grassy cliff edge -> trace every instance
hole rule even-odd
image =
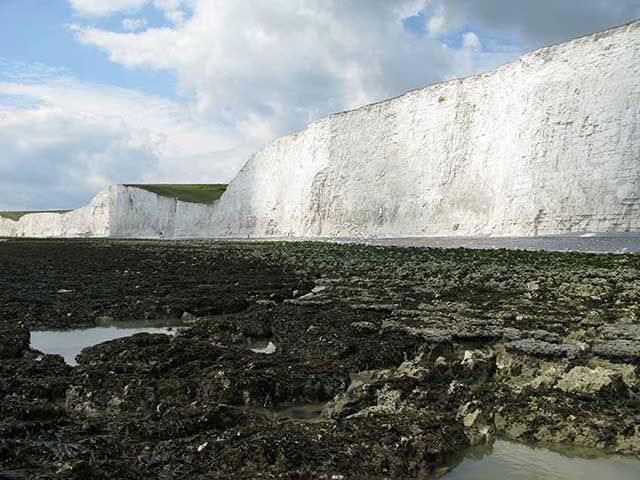
[[[124,186],[139,188],[162,196],[174,198],[185,202],[209,204],[218,200],[227,188],[227,184],[127,184]]]
[[[0,217],[16,221],[20,220],[24,216],[29,214],[44,213],[54,213],[61,214],[66,213],[72,210],[40,210],[38,211],[0,211]]]

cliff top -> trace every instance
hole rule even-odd
[[[592,40],[597,40],[620,33],[633,26],[640,26],[640,19],[635,19],[626,23],[599,31],[582,35],[566,41],[547,45],[534,49],[524,53],[513,60],[505,63],[494,68],[467,76],[460,76],[443,80],[441,81],[411,89],[392,97],[386,98],[353,108],[341,111],[333,112],[312,122],[305,128],[299,131],[291,133],[280,138],[297,135],[305,130],[311,125],[323,122],[333,117],[369,109],[380,105],[381,104],[389,103],[415,93],[428,90],[435,89],[447,84],[453,84],[457,82],[471,81],[475,79],[487,77],[495,74],[500,71],[511,67],[526,60],[531,57],[542,56],[560,48]]]
[[[55,213],[62,214],[68,212],[72,210],[36,210],[34,211],[0,211],[0,217],[9,219],[15,221],[17,221],[24,216],[29,214],[38,213]]]
[[[227,184],[129,184],[124,186],[138,188],[163,196],[177,199],[181,201],[195,203],[203,203],[208,204],[218,200],[227,188]]]

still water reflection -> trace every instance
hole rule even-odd
[[[588,458],[567,452],[559,453],[550,450],[502,440],[498,440],[491,446],[478,447],[469,451],[462,462],[451,471],[439,478],[446,480],[603,480],[607,479],[626,480],[640,480],[640,461],[631,458],[613,457],[596,457]]]
[[[31,347],[45,353],[62,355],[69,365],[77,365],[76,358],[83,348],[115,339],[129,336],[139,333],[153,333],[174,334],[182,324],[172,321],[151,321],[125,322],[115,324],[78,329],[64,330],[31,331]]]

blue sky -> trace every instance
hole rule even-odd
[[[406,90],[490,69],[514,59],[526,51],[621,24],[640,17],[640,0],[537,0],[298,0],[0,0],[0,163],[0,209],[78,208],[109,183],[168,182],[228,182],[252,152],[279,136],[297,130],[322,116],[401,94]]]
[[[71,75],[80,80],[139,90],[155,95],[160,95],[172,98],[176,98],[176,87],[175,76],[169,71],[130,69],[109,61],[107,54],[78,42],[69,26],[80,19],[66,0],[0,0],[0,58],[6,63],[14,64],[17,70],[21,64],[33,65],[40,64]],[[83,23],[110,30],[122,30],[121,21],[129,15],[120,12],[112,16],[84,19]],[[137,14],[147,19],[150,26],[161,27],[170,24],[158,10],[149,5]],[[8,74],[6,70],[0,74]]]

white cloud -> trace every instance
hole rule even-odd
[[[180,24],[184,23],[185,18],[185,14],[183,11],[179,10],[171,10],[165,12],[165,15],[168,20],[177,25],[182,25]]]
[[[478,35],[473,32],[465,32],[462,37],[462,41],[463,47],[468,48],[472,50],[481,50],[482,46]]]
[[[180,9],[183,5],[187,3],[186,0],[154,0],[153,3],[156,8],[166,11],[176,10]]]
[[[0,82],[0,150],[4,153],[0,158],[0,209],[47,208],[66,208],[82,206],[100,189],[111,183],[136,182],[213,182],[228,181],[242,164],[248,153],[245,140],[218,126],[214,129],[192,111],[173,102],[127,90],[82,83],[72,78],[59,78],[33,83]],[[16,98],[29,99],[23,102],[15,102]]]
[[[439,40],[418,37],[404,30],[402,19],[418,12],[427,5],[428,0],[369,0],[364,8],[360,0],[325,1],[321,0],[290,1],[284,0],[231,2],[224,0],[198,0],[191,4],[192,15],[174,28],[152,28],[140,33],[122,33],[81,26],[76,26],[76,36],[82,42],[105,50],[112,61],[130,68],[167,69],[176,72],[181,92],[194,93],[198,110],[220,121],[233,123],[236,127],[255,131],[260,144],[282,134],[305,127],[309,119],[399,94],[467,71],[463,51],[443,50]],[[156,0],[156,5],[170,10],[181,6],[181,2]]]
[[[77,14],[85,16],[107,16],[119,12],[132,12],[138,10],[150,2],[150,0],[69,0],[72,7]]]
[[[147,25],[147,20],[143,18],[139,19],[127,18],[122,21],[122,26],[124,30],[130,31],[134,31],[142,29]]]
[[[166,18],[175,25],[181,25],[185,20],[187,15],[186,10],[192,7],[194,0],[154,0],[153,3],[156,8],[163,11]]]
[[[439,14],[435,14],[430,17],[427,22],[427,30],[430,36],[435,37],[441,34],[445,27],[445,17]]]

